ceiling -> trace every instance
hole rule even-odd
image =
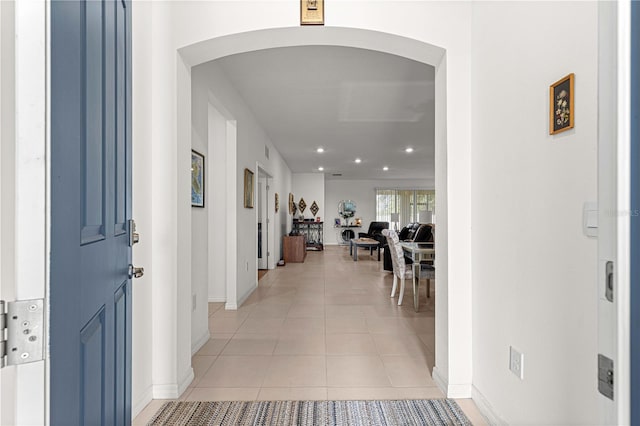
[[[235,55],[216,60],[294,173],[324,173],[328,179],[434,179],[434,67],[397,56],[369,50],[331,46],[305,46],[263,50]],[[404,151],[407,147],[415,149],[410,155]],[[316,153],[318,147],[325,148],[323,153]],[[355,158],[361,158],[361,163],[355,164]]]

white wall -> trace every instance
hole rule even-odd
[[[380,188],[430,189],[434,189],[434,184],[433,180],[424,179],[422,180],[342,180],[332,179],[326,181],[325,186],[326,190],[327,216],[325,223],[325,244],[336,244],[339,242],[338,237],[338,231],[334,227],[334,219],[339,217],[337,213],[338,209],[338,203],[342,200],[353,200],[356,204],[356,212],[355,216],[362,219],[362,229],[354,229],[354,233],[361,232],[366,232],[370,223],[376,220],[376,208],[375,189]],[[391,223],[389,227],[394,227]]]
[[[154,210],[148,207],[152,205],[153,189],[153,160],[155,154],[153,137],[152,109],[142,101],[153,97],[151,78],[153,68],[151,51],[147,47],[152,41],[151,31],[136,31],[136,28],[151,28],[151,9],[147,3],[137,3],[134,9],[132,26],[134,33],[132,41],[132,70],[134,83],[132,87],[132,100],[135,118],[132,122],[132,154],[134,163],[132,185],[133,196],[132,217],[136,222],[141,241],[132,248],[132,257],[133,265],[145,267],[145,275],[135,281],[132,287],[132,295],[134,314],[132,328],[132,377],[133,413],[139,412],[153,396],[153,364],[149,361],[153,356],[153,317],[154,295],[153,289],[156,272],[153,266],[154,242],[161,236],[153,232]]]
[[[585,201],[595,201],[597,196],[597,2],[473,2],[472,129],[473,381],[478,396],[487,400],[494,412],[508,424],[591,424],[598,423],[596,365],[597,345],[596,241],[582,235],[582,206]],[[548,131],[549,85],[571,72],[575,73],[575,128],[552,137]],[[524,380],[520,381],[508,369],[509,345],[524,353]]]
[[[204,146],[209,136],[218,134],[220,119],[213,117],[214,128],[209,128],[209,110],[211,102],[215,103],[214,109],[222,110],[227,119],[232,118],[237,125],[237,159],[235,171],[236,180],[232,183],[238,196],[238,202],[236,211],[238,224],[236,235],[237,247],[236,271],[237,275],[236,300],[227,300],[227,306],[238,305],[254,290],[257,284],[256,262],[257,258],[257,209],[244,208],[243,202],[244,180],[244,168],[254,171],[254,188],[257,188],[258,172],[256,168],[256,162],[273,178],[270,183],[270,197],[276,192],[287,195],[291,189],[291,172],[267,135],[229,82],[224,72],[214,61],[194,68],[192,74],[192,139],[197,146]],[[221,221],[208,225],[217,228],[211,232],[221,235],[214,247],[210,247],[208,258],[198,260],[204,269],[221,251],[228,250],[223,240],[225,217],[229,210],[228,206],[223,202],[223,195],[228,189],[223,181],[210,184],[207,191],[212,193],[212,202],[209,206],[217,211],[217,216]],[[282,236],[281,218],[278,214],[274,219],[275,235],[272,236],[269,249],[274,253],[280,253]],[[218,168],[224,168],[224,153],[220,152],[214,139],[214,149],[208,147],[209,158],[214,158]],[[210,287],[206,280],[201,282],[193,279],[193,291],[202,296],[205,301]],[[203,334],[207,327],[206,317],[202,317],[193,324],[199,331],[193,331],[194,338]],[[220,280],[211,282],[214,292],[208,297],[219,298]],[[265,145],[269,148],[269,159],[265,155]],[[201,308],[206,312],[206,301]],[[206,235],[195,239],[206,239]],[[192,251],[192,260],[196,256]],[[198,265],[194,261],[194,270]]]
[[[209,338],[208,322],[209,278],[209,263],[213,261],[213,250],[209,250],[209,236],[210,226],[215,227],[216,223],[210,223],[211,214],[210,210],[215,208],[215,197],[211,196],[209,182],[209,172],[214,170],[211,166],[211,154],[217,155],[215,149],[209,150],[209,106],[207,102],[207,90],[205,89],[202,94],[194,93],[195,85],[192,91],[192,149],[205,156],[204,179],[204,192],[205,198],[204,208],[191,207],[191,292],[192,302],[191,325],[191,349],[194,354]],[[205,99],[204,108],[202,108],[202,102],[196,103],[201,97]],[[200,126],[194,125],[197,118]]]
[[[298,217],[303,214],[306,219],[320,217],[322,221],[325,221],[325,179],[323,173],[292,173],[292,191],[296,205],[304,198],[306,207],[303,213],[298,209],[295,216]],[[319,209],[315,217],[310,209],[314,200]],[[286,199],[288,206],[288,193]]]

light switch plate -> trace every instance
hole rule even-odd
[[[523,380],[524,355],[511,346],[510,347],[510,358],[509,367],[512,373],[517,376],[521,380]]]
[[[588,237],[598,237],[598,203],[594,202],[585,202],[583,206],[583,233]]]

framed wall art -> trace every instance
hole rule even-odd
[[[300,25],[324,25],[324,0],[300,0],[301,16]]]
[[[191,160],[191,206],[194,207],[204,208],[205,192],[204,188],[205,180],[204,181],[205,163],[204,157],[205,156],[192,149]]]
[[[294,214],[296,209],[294,199],[294,195],[291,193],[289,193],[288,208],[289,206],[289,214]]]
[[[575,114],[574,101],[574,74],[572,73],[559,80],[550,86],[549,129],[549,133],[552,135],[568,130],[574,127],[574,118]]]
[[[254,208],[254,173],[250,170],[245,168],[244,175],[244,208]]]

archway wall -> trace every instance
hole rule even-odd
[[[134,124],[134,141],[152,141],[146,152],[133,158],[140,184],[134,183],[134,192],[151,191],[150,203],[134,203],[134,216],[145,218],[151,244],[141,248],[134,256],[148,260],[147,282],[152,282],[150,297],[136,298],[135,312],[154,312],[147,317],[137,316],[134,320],[139,334],[150,330],[153,342],[150,347],[134,346],[134,411],[150,397],[167,397],[180,392],[189,384],[192,373],[190,362],[190,264],[191,254],[188,179],[191,103],[190,69],[201,62],[241,51],[291,45],[328,44],[374,49],[414,59],[436,66],[436,190],[439,194],[438,221],[439,259],[436,377],[451,396],[469,396],[471,391],[470,148],[470,78],[471,2],[372,2],[346,1],[327,5],[324,27],[299,27],[299,2],[264,1],[248,2],[140,2],[134,4]],[[229,36],[228,43],[219,43],[224,36]],[[274,30],[262,33],[257,38],[255,31]],[[243,219],[240,212],[237,217],[239,226]]]

